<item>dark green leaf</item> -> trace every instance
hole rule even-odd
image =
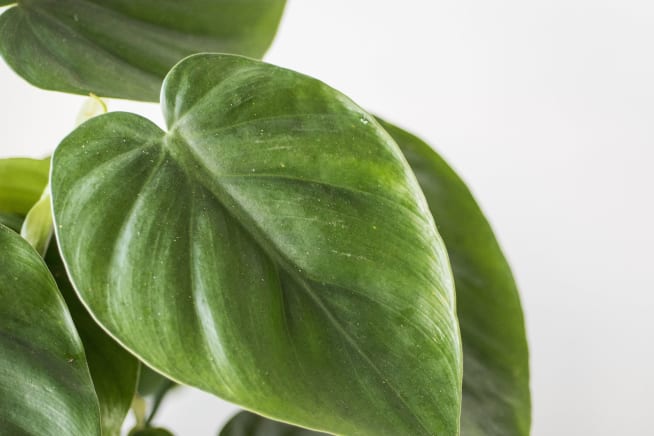
[[[17,232],[20,232],[24,217],[18,214],[0,212],[0,224],[4,225],[13,230]]]
[[[174,436],[171,432],[165,429],[161,428],[144,428],[138,429],[136,428],[131,430],[128,434],[128,436]]]
[[[54,243],[48,254],[47,262],[65,299],[84,346],[88,364],[100,403],[103,434],[108,435],[118,434],[122,423],[130,406],[135,389],[138,367],[137,360],[112,340],[92,319],[77,298],[68,281],[65,270],[58,257],[56,245]],[[43,191],[47,183],[49,159],[41,160],[22,158],[0,160],[0,195],[4,200],[0,209],[15,210],[28,215],[23,223],[21,215],[9,214],[2,215],[13,222],[14,230],[21,230],[21,234],[43,255],[48,247],[52,225],[50,210],[50,197],[47,193],[39,200],[38,193]]]
[[[162,79],[174,64],[188,55],[200,52],[219,52],[240,54],[258,58],[262,56],[272,41],[286,0],[21,0],[18,5],[6,11],[0,18],[0,53],[16,72],[31,83],[42,88],[81,94],[92,92],[100,96],[157,101]]]
[[[317,436],[326,434],[301,428],[288,424],[272,420],[247,411],[243,411],[234,416],[230,420],[220,432],[218,436]]]
[[[92,318],[79,300],[67,277],[65,269],[61,261],[56,245],[53,243],[47,253],[46,262],[56,281],[67,304],[84,346],[89,368],[98,398],[100,407],[103,435],[119,435],[122,424],[129,410],[136,387],[138,372],[138,361],[103,331]]]
[[[151,366],[175,380],[210,391],[226,399],[275,418],[332,433],[361,434],[457,435],[460,409],[461,354],[452,279],[444,247],[415,178],[395,143],[370,115],[325,84],[294,72],[235,55],[196,55],[177,65],[166,79],[163,92],[168,134],[140,116],[114,112],[89,120],[64,140],[55,153],[51,184],[58,239],[75,287],[96,318],[119,340]]]
[[[26,215],[31,208],[40,198],[47,183],[50,162],[50,158],[41,160],[26,158],[9,158],[7,159],[0,159],[0,212],[5,213],[12,213],[22,215]]]
[[[97,400],[86,362],[83,348],[65,304],[50,273],[36,251],[16,233],[0,225],[0,433],[10,435],[100,435],[100,420]]]
[[[141,365],[140,374],[137,390],[140,396],[146,396],[155,395],[163,389],[167,390],[166,386],[170,384],[171,380],[168,379],[145,365]]]
[[[463,401],[461,428],[463,436],[521,436],[530,434],[530,402],[528,353],[523,316],[517,289],[509,267],[488,223],[467,187],[445,161],[420,139],[390,124],[382,122],[384,127],[398,143],[417,177],[448,250],[456,285],[458,319],[460,324],[464,354]]]

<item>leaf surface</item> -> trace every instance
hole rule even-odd
[[[48,175],[50,163],[50,159],[10,158],[0,159],[0,212],[26,215],[32,207],[39,199],[48,181]]]
[[[529,434],[531,410],[529,383],[529,362],[524,320],[517,288],[510,269],[489,224],[466,185],[439,155],[420,139],[388,123],[380,121],[399,145],[417,177],[447,248],[455,279],[458,317],[462,336],[464,361],[463,398],[461,430],[463,436],[524,436]]]
[[[201,52],[222,52],[239,54],[257,58],[262,56],[272,41],[286,0],[22,0],[17,5],[4,12],[0,18],[0,52],[8,64],[23,78],[41,88],[80,94],[94,93],[101,96],[153,101],[158,101],[161,82],[168,71],[176,62],[191,54]]]
[[[49,271],[36,251],[16,233],[0,225],[0,429],[3,434],[22,435],[26,434],[100,435],[100,420],[97,400],[87,366],[83,348],[65,304]]]
[[[530,407],[528,353],[524,329],[524,322],[515,284],[505,259],[482,212],[465,184],[438,154],[420,139],[387,122],[379,120],[401,148],[419,181],[448,249],[456,283],[459,321],[461,325],[464,354],[462,435],[529,435]],[[229,421],[220,436],[260,436],[314,434],[309,430],[293,427],[243,410]]]
[[[167,77],[162,94],[168,133],[135,114],[111,113],[87,121],[62,142],[55,153],[51,183],[57,235],[69,273],[80,296],[99,322],[142,360],[175,381],[198,387],[255,411],[303,426],[341,434],[458,434],[460,406],[461,354],[455,311],[453,283],[446,253],[417,182],[396,145],[375,119],[338,92],[316,80],[288,70],[238,56],[196,55],[177,65]]]
[[[23,221],[24,218],[20,215],[12,213],[5,213],[0,210],[0,224],[4,225],[9,228],[17,232],[20,232]]]
[[[52,243],[46,255],[46,262],[57,283],[60,290],[65,300],[83,344],[93,382],[98,398],[101,414],[102,434],[106,436],[119,435],[124,420],[129,411],[136,388],[139,368],[138,360],[111,338],[93,319],[80,301],[68,279],[65,269],[58,252],[56,244]]]
[[[383,120],[378,120],[399,145],[416,175],[448,249],[457,290],[458,316],[461,327],[464,352],[462,435],[529,435],[530,407],[528,353],[524,329],[524,322],[516,287],[508,266],[488,223],[466,185],[439,155],[419,138]],[[244,410],[233,417],[221,432],[221,436],[262,436],[316,434],[310,431],[271,420]]]
[[[54,243],[48,248],[52,227],[50,196],[46,187],[50,159],[40,160],[18,158],[0,160],[0,169],[3,173],[5,183],[0,182],[5,200],[0,208],[0,223],[5,224],[22,235],[40,254],[45,255],[47,250],[47,263],[67,304],[84,346],[87,362],[99,401],[103,434],[108,436],[119,434],[122,423],[129,409],[135,389],[138,369],[137,360],[106,334],[90,316],[77,297],[68,280]],[[24,221],[21,215],[3,212],[2,207],[26,214]],[[28,205],[39,191],[45,193],[34,204]]]

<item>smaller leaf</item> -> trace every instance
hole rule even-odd
[[[146,396],[155,395],[167,385],[173,382],[164,376],[153,370],[143,363],[141,366],[137,391],[140,395],[146,397]]]
[[[327,434],[272,420],[258,415],[248,411],[242,411],[231,418],[219,434],[219,436],[316,436],[325,435]]]
[[[40,198],[48,181],[50,158],[41,160],[28,158],[9,158],[7,159],[0,159],[0,212],[7,213],[13,213],[25,215]]]
[[[42,259],[26,241],[10,229],[0,225],[0,433],[12,435],[100,435],[100,419],[97,399],[86,361],[83,347],[70,315],[53,279]]]
[[[77,297],[68,280],[67,275],[58,255],[56,244],[48,251],[48,247],[53,231],[49,189],[47,182],[49,159],[41,160],[19,158],[0,160],[0,172],[5,178],[0,179],[0,198],[5,194],[6,201],[0,205],[9,210],[15,210],[21,214],[0,212],[0,222],[6,222],[36,249],[42,256],[46,256],[48,265],[65,299],[82,340],[95,389],[99,398],[101,413],[101,422],[104,435],[118,435],[123,421],[128,411],[135,388],[138,371],[138,361],[121,347],[102,330],[90,316]],[[32,205],[28,205],[37,190],[42,192],[41,198]],[[22,215],[29,210],[23,222]]]
[[[16,73],[32,84],[41,88],[87,95],[90,91],[103,96],[137,100],[158,101],[162,79],[179,60],[194,53],[207,52],[231,53],[260,58],[272,42],[285,5],[285,0],[189,0],[179,1],[165,0],[32,0],[28,1],[0,0],[1,4],[17,4],[0,14],[0,54]]]
[[[133,428],[128,434],[128,436],[174,436],[171,432],[163,428]]]

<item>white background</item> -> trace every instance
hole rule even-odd
[[[654,148],[654,4],[650,1],[620,0],[498,0],[376,1],[290,0],[280,30],[266,60],[318,77],[352,97],[357,103],[415,132],[435,146],[467,180],[490,219],[514,269],[522,293],[531,348],[534,435],[654,435],[651,425],[654,385],[654,284],[652,261],[654,210],[652,202]],[[28,86],[0,62],[0,155],[48,155],[72,124],[83,98],[42,91]],[[172,395],[158,421],[183,435],[214,435],[233,407],[204,394],[189,390]],[[157,106],[111,101],[110,109],[132,110],[160,121]]]

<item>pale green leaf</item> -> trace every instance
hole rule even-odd
[[[53,224],[51,210],[51,198],[49,192],[49,188],[46,187],[40,199],[33,206],[28,213],[23,222],[20,230],[21,236],[31,244],[40,255],[44,256],[47,250],[53,231]]]
[[[50,158],[41,160],[26,158],[7,158],[5,159],[0,159],[0,212],[26,215],[31,208],[40,198],[47,183],[50,162]]]
[[[108,112],[108,108],[106,103],[102,99],[91,93],[85,100],[82,105],[79,111],[75,122],[75,126],[78,126],[84,122],[94,117]]]

